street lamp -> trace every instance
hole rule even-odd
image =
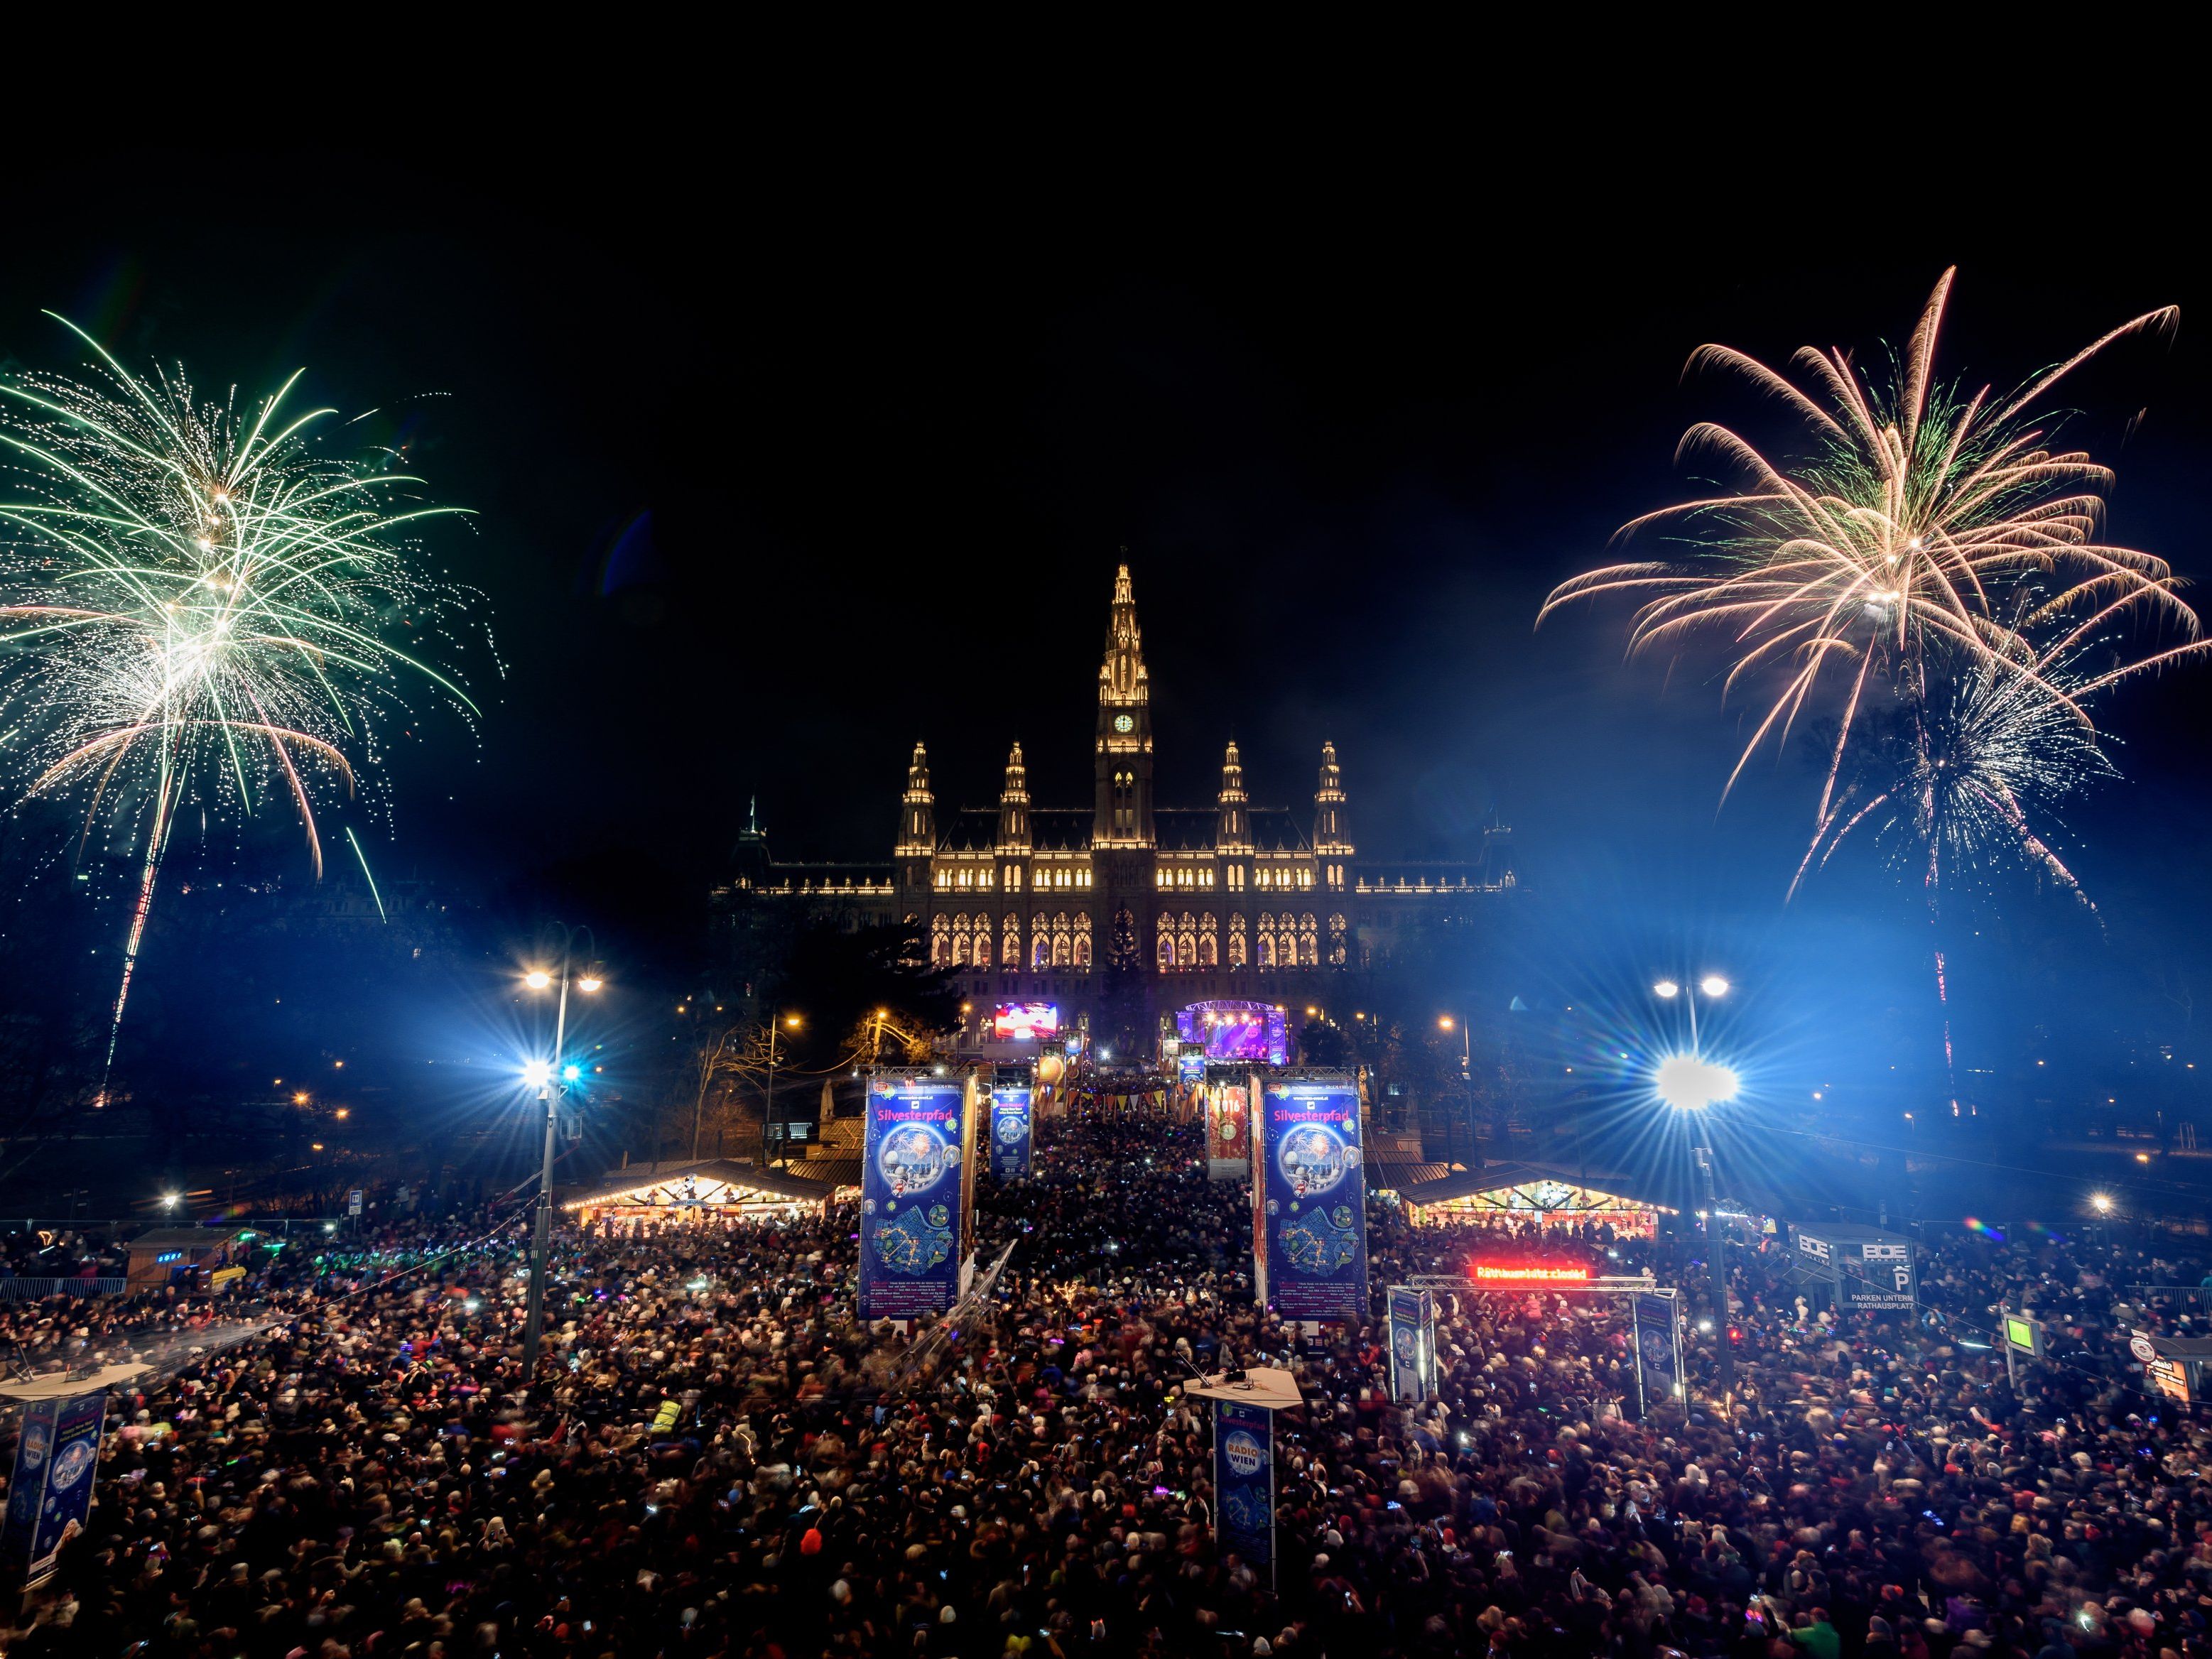
[[[536,991],[558,986],[556,1035],[551,1058],[529,1060],[521,1070],[524,1085],[536,1091],[544,1112],[542,1170],[532,1243],[524,1346],[525,1384],[534,1382],[538,1370],[554,1200],[554,1170],[560,1100],[580,1074],[580,1067],[564,1063],[566,1010],[571,982],[586,993],[597,992],[605,981],[598,963],[592,961],[579,973],[573,960],[574,936],[579,930],[590,938],[595,951],[596,937],[587,927],[580,930],[562,925],[562,939],[558,972],[537,968],[525,974],[525,985]]]
[[[1688,1012],[1690,1035],[1689,1050],[1668,1055],[1655,1069],[1652,1085],[1659,1099],[1670,1108],[1686,1114],[1693,1126],[1693,1156],[1701,1174],[1709,1236],[1708,1271],[1718,1328],[1718,1378],[1724,1409],[1733,1393],[1733,1358],[1729,1338],[1724,1231],[1720,1221],[1707,1108],[1723,1104],[1735,1097],[1741,1081],[1732,1068],[1706,1060],[1702,1054],[1697,1031],[1697,1001],[1699,992],[1711,1000],[1728,994],[1730,983],[1720,975],[1707,974],[1697,981],[1694,991],[1667,977],[1654,982],[1653,992],[1664,1001],[1683,995]]]
[[[779,1011],[772,1011],[769,1026],[769,1048],[763,1126],[772,1132],[776,1124],[774,1105],[774,1094],[780,1032],[785,1027],[796,1030],[802,1024],[801,1017],[796,1014],[784,1015]],[[787,1168],[787,1135],[779,1156],[783,1165]]]

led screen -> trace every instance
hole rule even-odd
[[[1059,1013],[1056,1005],[1041,1002],[996,1004],[994,1019],[994,1036],[1000,1041],[1030,1041],[1057,1036],[1060,1028]]]
[[[1183,1042],[1200,1043],[1206,1059],[1280,1066],[1285,1062],[1287,1050],[1284,1016],[1280,1009],[1259,1003],[1212,1002],[1191,1005],[1177,1014],[1178,1035]]]

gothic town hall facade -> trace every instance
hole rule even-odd
[[[772,941],[806,925],[908,922],[921,930],[933,962],[954,975],[967,1009],[962,1046],[987,1048],[997,1005],[1044,1000],[1060,1007],[1063,1030],[1146,1031],[1194,1003],[1237,1000],[1282,1006],[1294,1032],[1314,1006],[1332,1012],[1403,930],[1424,921],[1471,924],[1515,886],[1503,830],[1487,831],[1479,862],[1408,865],[1359,857],[1336,748],[1323,741],[1309,810],[1252,805],[1235,742],[1227,744],[1214,803],[1201,807],[1162,806],[1153,796],[1155,731],[1133,586],[1127,565],[1118,569],[1097,686],[1092,802],[1082,807],[1033,804],[1020,744],[1012,745],[995,807],[939,809],[924,744],[915,745],[888,862],[843,864],[779,861],[757,828],[740,836],[730,878],[711,897],[725,958],[742,969]]]

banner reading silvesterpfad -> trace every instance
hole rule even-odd
[[[878,1073],[871,1077],[866,1099],[863,1156],[858,1313],[862,1322],[910,1318],[949,1309],[956,1298],[963,1237],[966,1081],[924,1074]]]
[[[992,1090],[990,1109],[990,1163],[994,1177],[1001,1180],[1028,1175],[1030,1168],[1032,1138],[1032,1091],[1028,1085],[997,1085]]]
[[[1261,1239],[1266,1252],[1265,1280],[1269,1302],[1284,1319],[1362,1324],[1368,1317],[1364,1169],[1356,1083],[1346,1074],[1324,1073],[1267,1079],[1262,1085],[1260,1120],[1255,1139],[1263,1202]]]
[[[1267,1578],[1272,1579],[1274,1523],[1273,1462],[1272,1451],[1272,1413],[1263,1407],[1218,1400],[1214,1403],[1218,1534],[1223,1551],[1236,1553]]]

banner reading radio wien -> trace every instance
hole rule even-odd
[[[993,1085],[990,1105],[990,1162],[993,1176],[1002,1180],[1027,1175],[1030,1170],[1032,1136],[1032,1091],[1029,1085],[999,1082]]]
[[[1224,1551],[1233,1551],[1266,1577],[1272,1578],[1274,1525],[1273,1461],[1272,1452],[1272,1413],[1265,1407],[1217,1400],[1214,1403],[1218,1537]]]
[[[1255,1242],[1261,1255],[1255,1275],[1261,1296],[1284,1319],[1362,1324],[1368,1317],[1364,1165],[1356,1081],[1347,1073],[1295,1072],[1270,1075],[1261,1085],[1260,1119],[1255,1136]]]
[[[25,1401],[18,1449],[5,1523],[7,1559],[24,1565],[27,1585],[34,1587],[53,1573],[61,1547],[84,1526],[89,1509],[106,1404],[106,1390],[73,1396]]]
[[[858,1314],[863,1322],[944,1312],[953,1304],[965,1250],[972,1155],[968,1103],[970,1079],[924,1073],[884,1071],[870,1076],[865,1110]]]

